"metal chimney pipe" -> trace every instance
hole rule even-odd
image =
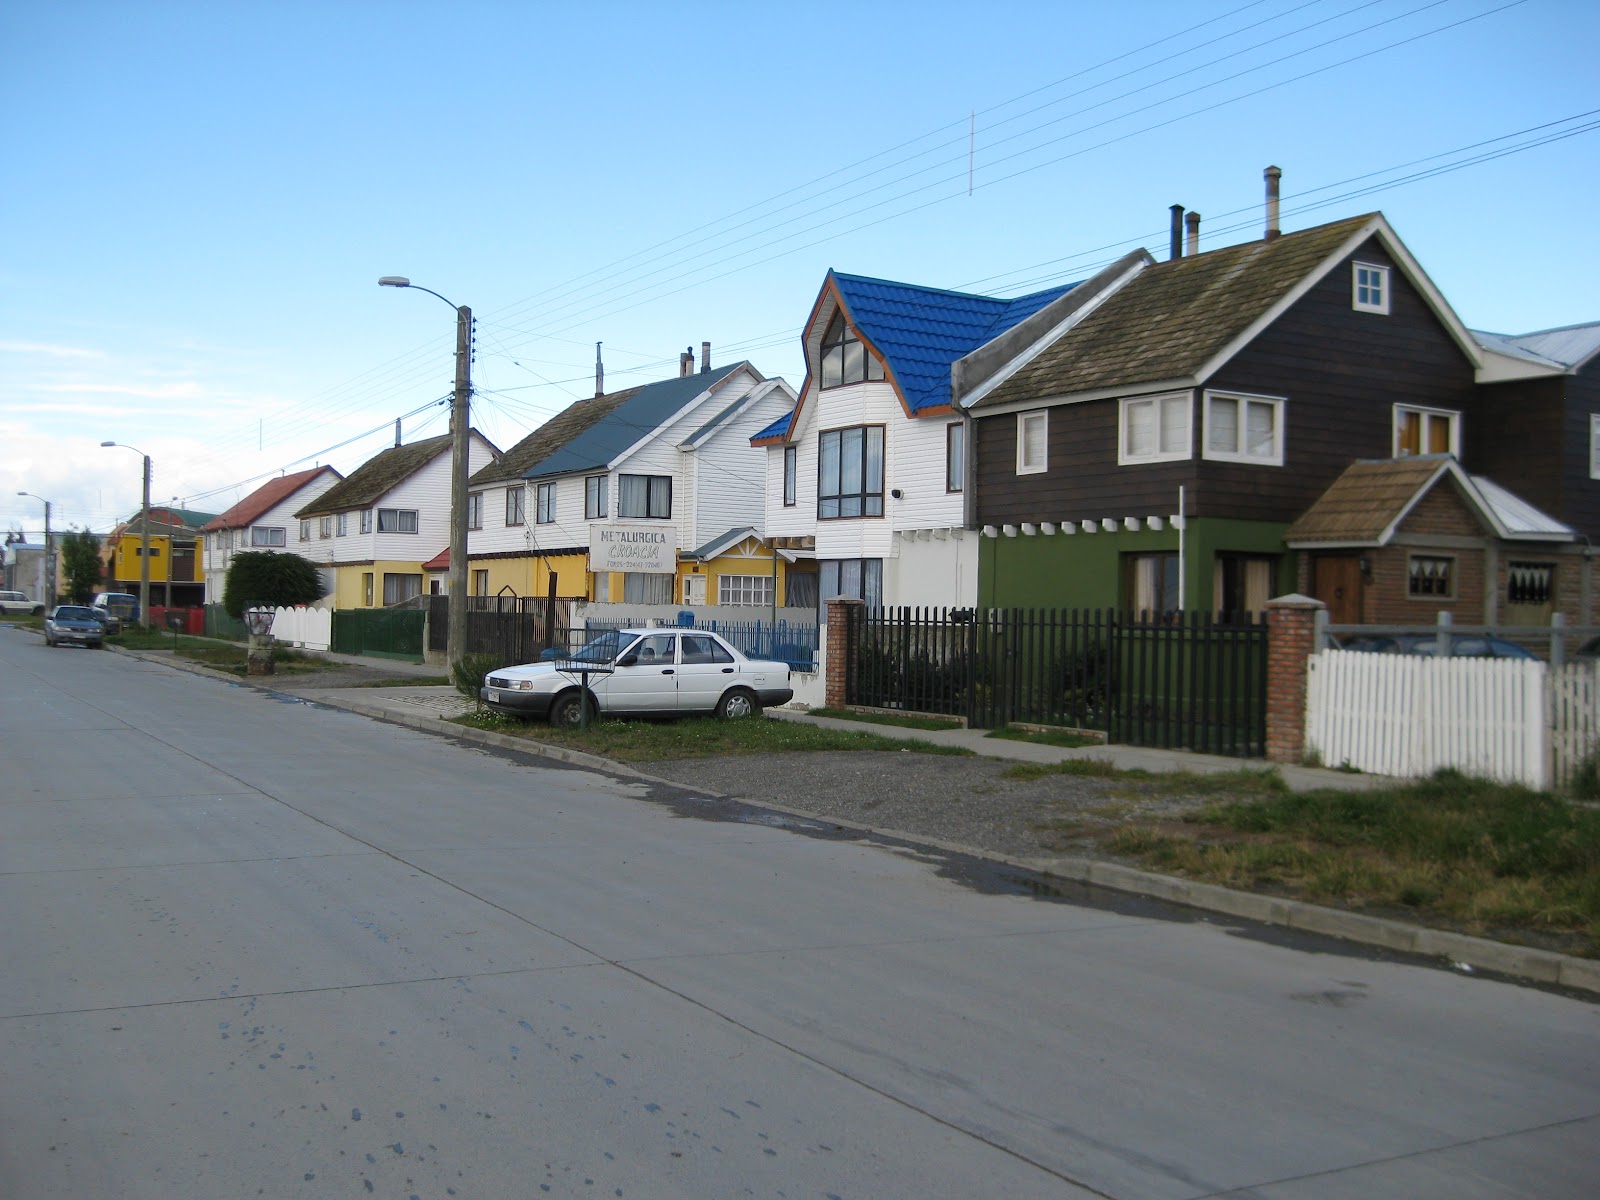
[[[693,369],[693,357],[692,350],[688,350],[680,355],[680,377],[684,377],[690,374]]]
[[[601,351],[602,343],[597,340],[596,345],[595,376],[595,397],[598,398],[604,395],[604,371]]]
[[[1176,260],[1183,256],[1183,229],[1184,207],[1178,203],[1170,206],[1171,217],[1170,224],[1170,246],[1169,259]]]
[[[1193,256],[1199,253],[1199,231],[1201,216],[1197,211],[1190,210],[1186,215],[1185,219],[1187,231],[1186,255]]]
[[[1272,241],[1281,235],[1279,211],[1279,187],[1282,171],[1278,166],[1268,166],[1264,171],[1266,190],[1266,226],[1264,240]]]
[[[710,371],[711,345],[710,341],[703,341],[701,351],[701,364],[700,371],[703,373]]]
[[[397,418],[394,424],[394,446],[399,447],[402,443],[401,419]]]

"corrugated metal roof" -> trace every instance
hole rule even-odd
[[[1074,283],[1010,299],[976,295],[866,277],[829,272],[855,329],[884,356],[912,412],[951,404],[951,365],[958,359],[1007,330],[1075,287]]]
[[[1509,347],[1521,350],[1545,360],[1570,368],[1580,365],[1600,351],[1600,322],[1587,323],[1517,335],[1486,334],[1481,336],[1495,339],[1490,348],[1510,352]]]
[[[581,425],[573,435],[547,448],[545,454],[522,465],[517,477],[531,479],[602,469],[642,437],[655,431],[689,402],[747,364],[741,361],[719,368],[660,381],[632,390],[592,422]],[[509,456],[541,436],[545,429],[576,411],[581,416],[585,406],[605,406],[609,396],[576,403],[514,448]]]
[[[1510,534],[1526,536],[1546,536],[1554,540],[1564,540],[1577,537],[1573,529],[1483,476],[1470,476],[1472,482],[1501,523]]]
[[[788,432],[794,417],[794,409],[791,410],[752,436],[752,442],[785,436]]]
[[[270,480],[202,527],[203,531],[247,527],[259,517],[323,473],[328,472],[339,478],[339,474],[333,467],[321,466]]]

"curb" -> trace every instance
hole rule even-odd
[[[1057,880],[1103,888],[1260,923],[1447,962],[1458,969],[1480,970],[1600,995],[1600,962],[1288,899],[1243,892],[1094,859],[1014,857],[768,802],[695,789],[690,790],[825,824],[1011,866]],[[681,790],[687,786],[602,757],[495,732],[445,724],[444,718],[416,716],[356,700],[318,696],[313,702],[426,733],[478,743]],[[118,653],[231,683],[272,691],[271,687],[195,664],[154,658],[142,653],[109,646]]]

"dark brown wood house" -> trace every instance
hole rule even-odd
[[[1495,423],[1510,418],[1492,393],[1506,356],[1486,349],[1460,320],[1381,214],[1367,214],[1284,235],[1157,262],[1141,252],[1075,289],[1076,308],[1052,329],[1021,326],[981,350],[983,370],[956,371],[956,400],[971,419],[972,523],[983,529],[979,603],[1021,606],[1257,610],[1270,596],[1300,590],[1327,599],[1350,586],[1338,562],[1291,549],[1284,536],[1354,462],[1442,453],[1564,518],[1574,507],[1550,502],[1526,488],[1531,465],[1491,456]],[[1548,455],[1560,453],[1566,425],[1545,435]],[[1577,397],[1563,402],[1575,414],[1586,402]]]

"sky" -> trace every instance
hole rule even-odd
[[[5,0],[0,16],[0,530],[38,533],[48,499],[54,528],[106,530],[139,510],[142,454],[152,458],[152,501],[220,513],[274,475],[326,462],[347,474],[390,444],[447,432],[456,317],[426,291],[377,287],[379,276],[402,275],[475,313],[473,425],[504,450],[594,387],[595,342],[602,342],[608,390],[677,375],[679,352],[710,340],[714,367],[741,357],[799,387],[805,374],[798,334],[828,269],[1009,297],[1076,280],[1140,244],[1165,258],[1170,204],[1200,211],[1202,250],[1261,236],[1264,166],[1281,166],[1285,232],[1379,209],[1469,327],[1516,333],[1598,320],[1600,152],[1600,5],[1587,0],[1204,0],[726,3],[157,0]]]

